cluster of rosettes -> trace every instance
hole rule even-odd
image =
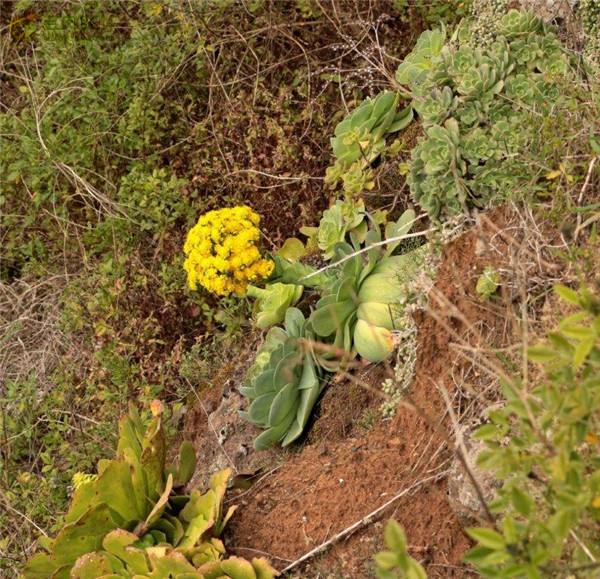
[[[262,259],[256,243],[261,235],[258,226],[261,218],[246,205],[211,211],[201,216],[198,222],[189,232],[183,249],[187,257],[184,264],[188,277],[189,287],[195,291],[199,285],[210,291],[223,297],[234,293],[243,296],[249,283],[268,277],[273,272],[274,264],[271,260]]]

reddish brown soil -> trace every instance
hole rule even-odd
[[[475,291],[477,281],[486,265],[509,269],[508,263],[512,242],[497,234],[495,227],[506,228],[510,215],[507,210],[501,209],[488,215],[489,220],[480,228],[471,230],[445,246],[435,286],[430,293],[428,310],[415,315],[418,331],[418,355],[414,383],[405,401],[416,408],[401,407],[393,420],[369,422],[381,403],[373,393],[343,382],[331,385],[324,397],[307,442],[296,454],[287,455],[285,463],[245,493],[230,496],[231,502],[241,505],[226,531],[225,541],[230,551],[243,556],[252,556],[258,552],[268,553],[274,565],[281,569],[373,512],[402,491],[410,491],[348,537],[334,543],[330,550],[294,570],[298,577],[332,577],[357,578],[374,576],[372,554],[382,548],[382,523],[392,516],[405,527],[412,555],[423,563],[430,577],[468,577],[472,572],[461,563],[461,558],[471,544],[448,501],[445,476],[454,455],[446,406],[439,387],[447,391],[457,414],[461,414],[465,391],[477,392],[487,390],[494,381],[486,375],[473,370],[472,364],[458,355],[455,343],[489,347],[505,345],[512,332],[510,298],[482,303]],[[356,374],[375,389],[379,389],[385,373],[384,367],[369,367]]]

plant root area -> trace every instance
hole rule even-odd
[[[414,381],[393,419],[384,420],[379,409],[382,403],[381,384],[391,369],[382,365],[353,368],[352,379],[333,378],[326,390],[304,443],[292,449],[252,453],[251,440],[259,431],[251,425],[232,426],[233,434],[226,442],[216,440],[210,413],[198,408],[190,410],[185,435],[195,441],[201,466],[217,457],[225,465],[229,459],[238,472],[263,473],[251,488],[230,490],[227,501],[241,506],[228,525],[224,540],[230,551],[246,557],[265,556],[281,571],[324,543],[332,543],[289,570],[292,577],[374,577],[373,554],[384,548],[383,526],[392,517],[405,527],[410,554],[422,563],[430,577],[462,577],[477,576],[461,559],[472,544],[462,528],[466,525],[448,497],[448,474],[456,458],[455,427],[474,429],[482,423],[484,410],[500,399],[497,378],[471,361],[479,349],[506,348],[519,332],[513,311],[515,278],[511,265],[523,244],[518,217],[505,206],[491,212],[475,226],[444,246],[436,280],[428,296],[428,306],[414,315],[418,331],[418,347]],[[496,297],[483,302],[474,288],[485,267],[492,265],[502,271],[502,284]],[[233,373],[233,383],[243,380],[244,371]],[[251,449],[241,457],[235,454],[240,445]],[[231,420],[235,409],[225,404]],[[337,537],[358,522],[354,530]],[[475,517],[471,524],[485,523]],[[392,501],[384,511],[377,509]],[[215,408],[214,393],[210,408]]]

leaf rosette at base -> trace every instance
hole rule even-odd
[[[407,282],[413,279],[422,266],[424,257],[428,250],[425,246],[403,255],[391,256],[399,242],[389,244],[384,252],[377,246],[367,251],[365,261],[362,254],[355,255],[342,263],[338,278],[324,293],[311,317],[311,322],[316,335],[332,343],[332,353],[320,353],[316,356],[320,365],[331,372],[342,366],[356,353],[369,362],[379,362],[390,356],[394,348],[393,331],[401,329],[405,305],[409,296]],[[386,239],[400,237],[409,231],[415,216],[414,212],[410,210],[404,213],[396,223],[389,223],[386,229]],[[339,261],[357,252],[357,248],[345,243],[336,245],[336,256]],[[376,228],[366,235],[365,243],[366,247],[381,241],[381,233]],[[338,351],[345,352],[344,356],[339,356]]]
[[[76,489],[63,527],[54,539],[44,537],[39,541],[44,550],[30,558],[23,571],[23,579],[107,579],[111,578],[188,579],[230,578],[235,579],[270,579],[278,574],[264,559],[255,559],[251,562],[235,557],[225,559],[225,547],[218,538],[236,507],[231,507],[223,513],[223,500],[231,468],[220,471],[211,477],[208,490],[203,493],[195,489],[188,495],[178,493],[190,480],[196,468],[196,458],[192,443],[182,443],[178,468],[165,467],[166,452],[161,403],[153,405],[153,416],[146,429],[136,409],[131,405],[129,415],[122,419],[119,426],[120,435],[116,459],[99,461],[97,476],[78,476]]]
[[[315,361],[311,343],[315,340],[309,323],[298,309],[290,308],[285,315],[285,328],[272,328],[267,335],[266,342],[257,355],[257,363],[250,368],[244,386],[240,388],[240,392],[249,398],[251,403],[248,411],[241,413],[244,417],[266,430],[254,440],[254,449],[262,450],[279,443],[283,446],[287,446],[301,435],[307,423],[311,412],[324,386],[321,379],[321,372]]]

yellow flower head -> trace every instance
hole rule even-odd
[[[216,294],[226,296],[232,293],[243,295],[249,282],[268,277],[274,269],[274,262],[262,258],[256,244],[260,236],[259,223],[261,218],[246,205],[211,211],[201,216],[196,225],[189,231],[184,247],[187,258],[183,264],[188,276],[188,283],[191,290],[196,290],[199,285]]]

